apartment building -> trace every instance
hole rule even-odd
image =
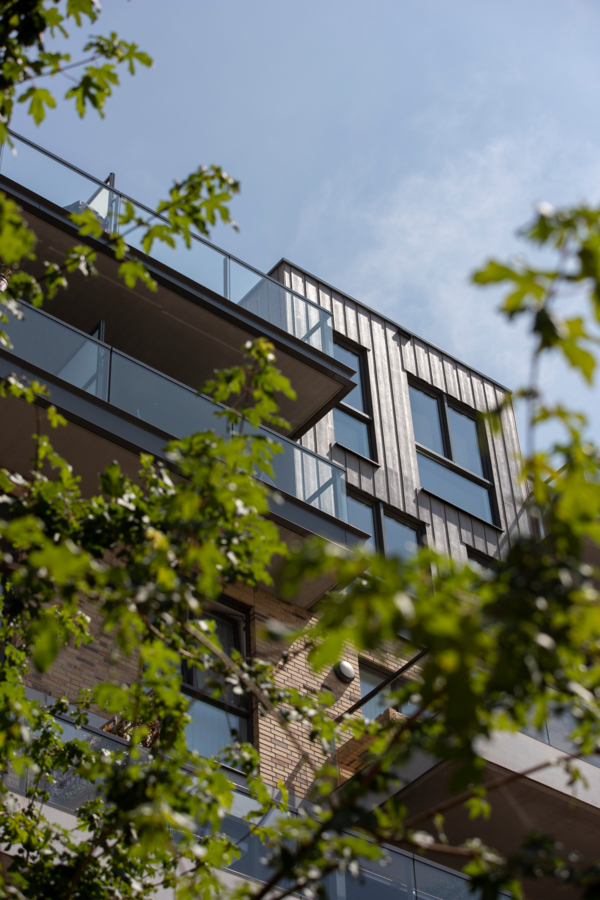
[[[69,426],[52,435],[56,449],[69,459],[86,492],[97,490],[97,473],[115,458],[129,475],[136,476],[141,451],[164,459],[165,442],[200,430],[226,428],[213,403],[196,392],[215,369],[238,363],[243,343],[262,334],[275,344],[278,364],[298,393],[297,401],[282,401],[282,413],[292,424],[291,434],[271,433],[285,451],[274,459],[275,483],[283,501],[272,506],[270,515],[287,543],[314,534],[345,547],[363,541],[388,554],[409,555],[419,544],[431,545],[455,559],[493,568],[512,543],[531,534],[524,488],[518,478],[518,435],[512,408],[504,408],[501,431],[494,433],[476,415],[495,408],[508,389],[284,259],[266,275],[197,237],[191,249],[154,247],[152,256],[141,255],[159,287],[154,294],[141,285],[130,291],[117,279],[117,264],[101,241],[88,241],[98,252],[98,279],[71,278],[69,289],[9,327],[13,350],[0,349],[0,375],[15,372],[43,382]],[[153,212],[117,189],[114,176],[99,180],[16,135],[17,157],[5,152],[0,164],[0,188],[17,201],[38,238],[36,275],[44,260],[57,261],[77,235],[67,213],[90,207],[108,230],[117,229],[120,204],[127,198],[142,212]],[[575,796],[563,772],[549,767],[496,792],[493,818],[476,829],[490,844],[508,852],[531,829],[548,830],[593,857],[600,804],[600,770],[591,762],[582,762],[587,782]],[[183,671],[193,719],[188,738],[200,752],[210,756],[227,743],[233,726],[259,749],[264,779],[275,788],[280,778],[289,786],[293,813],[306,799],[312,779],[285,735],[249,703],[232,695],[219,702],[204,695],[202,680]],[[301,652],[279,671],[281,679],[304,690],[326,685],[337,699],[332,714],[386,715],[385,686],[396,678],[414,678],[419,664],[404,657],[401,643],[378,655],[347,653],[346,672],[333,671],[315,677]],[[312,608],[333,584],[307,582],[291,604],[280,601],[276,589],[227,588],[213,611],[222,645],[278,663],[281,649],[263,636],[262,623],[271,618],[296,626],[313,616]],[[365,873],[364,883],[339,874],[327,883],[331,898],[378,897],[451,898],[472,896],[453,858],[425,860],[400,848],[390,848],[393,865]],[[29,689],[36,698],[70,697],[117,669],[124,680],[131,676],[130,661],[112,659],[105,640],[106,654],[69,647],[46,676],[30,674]],[[531,767],[569,747],[561,719],[537,734],[503,734],[480,748],[488,778]],[[35,408],[13,398],[4,400],[0,466],[27,472],[33,452],[32,435],[37,429]],[[423,757],[402,774],[402,793],[412,813],[426,809],[446,794],[448,766]],[[244,841],[242,857],[224,877],[266,879],[260,844],[252,839]],[[83,795],[57,784],[48,814],[67,824]],[[228,770],[236,786],[236,805],[226,825],[234,836],[246,831],[239,819],[250,807],[242,773]],[[351,740],[335,750],[344,777],[350,778],[360,767],[366,746]],[[95,746],[113,747],[124,741],[104,731],[102,718],[95,716],[87,734]],[[469,836],[472,826],[459,809],[449,815],[447,832],[453,841]],[[64,719],[65,737],[71,737],[73,727]],[[308,753],[317,752],[300,732]]]

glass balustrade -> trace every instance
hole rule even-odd
[[[213,246],[193,237],[192,245],[189,249],[181,237],[176,237],[174,249],[161,241],[155,240],[148,255],[180,273],[195,282],[226,298],[227,292],[229,257]],[[144,252],[141,242],[143,231],[131,224],[119,226],[119,230],[130,247]],[[153,216],[153,212],[130,200],[133,204],[136,215],[146,219]],[[157,216],[156,223],[161,220]],[[125,211],[122,205],[121,212]]]
[[[71,768],[67,772],[54,772],[54,784],[46,783],[45,788],[50,795],[46,805],[73,813],[96,795],[96,789],[86,780],[77,775]],[[61,738],[64,742],[77,739],[86,743],[94,750],[119,753],[127,750],[127,742],[103,733],[82,728],[78,729],[71,723],[61,719],[58,723],[62,730]],[[35,773],[27,771],[22,775],[18,775],[10,769],[3,780],[9,791],[26,797],[27,787],[32,785],[36,777]]]
[[[104,401],[108,399],[110,348],[49,316],[29,307],[24,307],[25,318],[21,320],[12,319],[3,327],[13,345],[11,352],[21,359],[38,367],[49,374],[56,376]]]
[[[13,344],[13,353],[21,359],[115,406],[163,432],[169,437],[180,438],[199,431],[212,430],[224,437],[228,432],[228,422],[215,414],[222,408],[205,397],[94,339],[81,333],[43,312],[27,306],[23,320],[11,319],[5,328]],[[255,473],[260,479],[320,510],[346,522],[347,514],[344,470],[324,457],[319,456],[287,438],[264,429],[258,429],[257,433],[266,436],[282,448],[282,452],[274,456],[272,463],[274,479],[260,472]]]
[[[178,237],[174,249],[160,241],[154,241],[149,256],[224,298],[228,299],[293,336],[328,355],[333,356],[332,316],[330,312],[230,256],[198,236],[194,236],[190,248]],[[13,134],[14,150],[4,145],[0,159],[0,174],[50,201],[67,213],[80,212],[88,208],[94,213],[105,231],[120,231],[134,250],[141,250],[140,229],[119,223],[119,212],[123,212],[124,200],[133,203],[136,214],[160,222],[160,216],[103,182],[95,179],[33,144]]]
[[[330,900],[392,900],[478,900],[480,893],[471,894],[467,877],[455,872],[430,863],[412,854],[387,846],[388,859],[384,865],[364,859],[359,877],[337,872],[328,874],[322,882]],[[229,870],[243,877],[262,882],[268,881],[274,872],[268,864],[268,849],[256,836],[249,834],[248,822],[237,816],[229,814],[223,820],[220,830],[239,846],[240,857],[230,863]],[[95,796],[97,789],[70,769],[65,772],[55,772],[55,783],[46,785],[49,795],[48,806],[73,814],[87,801]],[[117,755],[127,753],[128,742],[95,728],[77,728],[69,721],[61,718],[58,722],[62,730],[62,741],[79,740],[89,745],[91,749]],[[5,786],[14,794],[26,796],[28,785],[33,783],[34,773],[29,773],[19,776],[12,769],[3,778]],[[292,886],[282,880],[281,887]]]
[[[230,272],[229,299],[294,336],[333,357],[333,334],[331,314],[326,310],[287,289],[276,281],[266,277],[236,260],[230,259]]]

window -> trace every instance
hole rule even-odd
[[[347,494],[348,523],[371,535],[369,539],[365,541],[365,547],[373,552],[376,548],[375,521],[373,505],[356,498],[351,494]]]
[[[234,740],[236,731],[240,740],[245,741],[249,739],[249,720],[251,715],[246,697],[234,693],[231,687],[222,692],[219,699],[210,697],[211,689],[208,685],[209,680],[218,680],[214,674],[189,667],[184,661],[182,665],[183,691],[191,697],[189,713],[192,718],[186,729],[186,736],[188,747],[207,757],[217,753]],[[216,634],[223,649],[229,656],[234,649],[241,652],[243,634],[245,630],[245,614],[235,612],[219,605],[219,611],[207,613],[207,618],[214,619],[216,626]]]
[[[334,431],[336,442],[364,457],[371,459],[371,454],[369,434],[369,427],[366,422],[348,413],[340,408],[333,409],[334,427]]]
[[[469,564],[475,571],[485,577],[493,577],[496,573],[498,566],[498,561],[495,559],[468,546],[467,551]]]
[[[372,720],[376,718],[389,707],[389,693],[400,690],[405,684],[410,683],[410,679],[399,677],[360,708],[364,717]],[[365,697],[381,684],[391,673],[384,674],[360,662],[359,667],[361,698]],[[398,711],[407,716],[414,714],[418,707],[410,700],[399,706]],[[417,684],[414,691],[418,691]]]
[[[418,542],[417,533],[414,528],[406,525],[390,515],[384,513],[384,524],[385,552],[385,556],[396,556],[400,558],[405,559],[413,555],[418,551]]]
[[[487,471],[486,456],[482,453],[483,435],[474,416],[450,404],[445,396],[409,384],[409,390],[421,486],[427,491],[487,522],[494,524],[491,489],[492,485]]]
[[[336,359],[356,371],[354,378],[356,385],[339,406],[333,410],[335,442],[367,459],[373,459],[373,447],[371,431],[372,427],[372,420],[364,370],[364,354],[336,341],[334,348],[334,354]]]
[[[377,549],[386,556],[393,557],[408,558],[416,552],[419,544],[418,533],[416,529],[405,523],[391,513],[378,501],[372,501],[358,497],[349,491],[347,497],[349,523],[372,536],[365,543],[366,548],[373,551]]]

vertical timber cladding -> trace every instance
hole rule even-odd
[[[514,412],[510,404],[502,413],[502,431],[494,434],[486,422],[486,431],[502,533],[479,520],[419,490],[418,466],[410,411],[407,372],[480,412],[492,411],[506,395],[498,385],[423,341],[405,332],[388,320],[287,262],[282,260],[270,274],[282,283],[332,312],[335,331],[366,348],[373,410],[373,424],[379,467],[334,446],[333,416],[331,412],[302,438],[303,445],[346,466],[348,483],[399,510],[415,515],[425,524],[428,543],[457,560],[467,561],[467,546],[496,559],[519,537],[529,535],[530,527],[524,504],[527,492],[518,477],[520,449]]]

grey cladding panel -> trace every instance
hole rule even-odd
[[[380,404],[379,399],[379,387],[377,382],[370,324],[370,317],[363,309],[357,309],[357,315],[360,344],[370,350],[366,355],[370,386],[373,420],[373,430],[376,446],[377,461],[379,465],[375,472],[374,479],[374,494],[379,500],[388,501],[387,482],[385,464],[385,457],[382,433]]]
[[[402,367],[401,344],[401,338],[391,326],[387,324],[386,332],[393,399],[393,411],[397,424],[400,465],[400,474],[403,492],[403,507],[405,511],[413,515],[417,515],[416,492],[419,483],[417,462],[408,389],[408,381],[405,372]]]
[[[445,379],[447,387],[447,391],[449,395],[457,399],[461,398],[458,382],[456,367],[454,361],[444,357],[443,360]]]
[[[414,346],[415,354],[417,365],[417,373],[419,378],[430,384],[432,383],[429,362],[427,347],[421,341],[414,339]]]
[[[333,328],[342,335],[346,335],[346,330],[344,310],[344,305],[342,299],[336,292],[332,292]]]
[[[397,439],[397,425],[395,417],[391,382],[384,323],[373,315],[371,321],[371,328],[373,343],[373,354],[375,366],[381,422],[381,429],[384,452],[384,459],[379,462],[384,462],[386,470],[388,487],[388,502],[397,509],[403,509],[403,501],[400,477],[400,469]]]
[[[359,333],[357,319],[356,305],[346,301],[345,308],[345,317],[347,333],[347,336],[359,344]]]
[[[416,363],[412,338],[402,334],[401,335],[402,358],[404,369],[414,375],[417,375]]]
[[[495,558],[506,551],[509,543],[528,532],[529,526],[524,507],[525,491],[518,481],[519,444],[514,414],[510,406],[502,413],[503,432],[495,436],[486,422],[486,433],[503,534],[465,513],[428,495],[420,489],[409,396],[407,375],[412,374],[474,409],[484,413],[494,407],[503,396],[502,391],[490,381],[420,339],[409,336],[392,323],[287,263],[282,263],[274,274],[285,284],[317,301],[333,313],[335,330],[369,350],[366,354],[373,407],[373,427],[380,466],[376,467],[332,445],[334,440],[332,416],[328,415],[305,437],[305,444],[347,467],[348,484],[420,519],[425,526],[427,539],[443,552],[450,552],[454,559],[465,561],[468,546]]]
[[[429,354],[429,359],[432,377],[432,382],[434,386],[443,391],[446,392],[446,388],[443,365],[441,355],[436,349],[430,347]]]

